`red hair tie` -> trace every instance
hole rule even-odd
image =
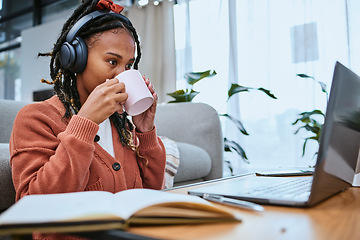
[[[110,0],[100,0],[97,4],[95,9],[98,10],[100,10],[107,9],[120,14],[124,8],[124,7],[121,6],[117,4],[115,4]]]

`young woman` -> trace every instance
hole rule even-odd
[[[156,134],[154,122],[157,100],[157,95],[148,78],[143,78],[155,100],[152,106],[142,114],[132,117],[132,123],[128,118],[122,107],[128,96],[125,92],[125,86],[115,78],[118,74],[132,68],[137,69],[141,54],[137,33],[129,20],[120,13],[123,8],[109,0],[85,0],[74,12],[64,25],[52,52],[38,55],[51,57],[50,68],[51,81],[42,80],[54,86],[55,95],[46,101],[27,105],[18,114],[14,123],[12,135],[10,141],[11,165],[17,200],[26,195],[33,194],[42,194],[97,190],[103,191],[116,192],[132,188],[144,188],[161,189],[163,185],[165,162],[165,148]]]

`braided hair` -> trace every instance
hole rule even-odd
[[[77,83],[75,73],[62,67],[60,60],[60,50],[62,45],[66,40],[66,36],[70,30],[79,19],[95,10],[98,0],[82,0],[82,4],[74,10],[73,14],[70,17],[64,24],[59,37],[54,45],[52,52],[48,53],[39,53],[38,56],[50,56],[50,76],[52,81],[42,79],[41,81],[45,83],[54,85],[54,91],[64,105],[66,111],[63,117],[70,119],[73,113],[77,114],[81,107],[80,98],[77,89]],[[91,24],[87,24],[78,34],[81,38],[85,39],[90,37],[97,33],[100,33],[111,29],[122,28],[129,32],[133,37],[135,41],[137,55],[133,65],[133,69],[138,69],[138,65],[141,57],[141,52],[139,38],[135,29],[129,20],[125,16],[123,20],[115,17],[110,14],[107,14],[93,20]],[[139,151],[132,142],[132,136],[131,132],[135,128],[128,118],[126,112],[120,114],[116,112],[110,116],[110,119],[116,128],[122,144],[127,146],[136,151]]]

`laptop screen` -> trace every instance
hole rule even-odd
[[[312,191],[321,192],[322,194],[313,195],[313,198],[323,198],[324,194],[329,196],[352,184],[355,172],[359,152],[360,140],[360,77],[345,67],[341,63],[337,62],[335,66],[329,101],[327,106],[325,122],[322,129],[320,140],[320,145],[314,178],[314,182]],[[319,199],[309,199],[315,201]]]

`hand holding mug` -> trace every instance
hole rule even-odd
[[[125,84],[125,91],[128,95],[128,99],[124,102],[124,109],[129,115],[134,116],[139,115],[149,109],[153,103],[154,99],[148,87],[143,78],[138,70],[132,70],[128,70],[123,72],[116,76],[117,79]]]
[[[89,95],[78,113],[78,115],[86,118],[98,124],[99,124],[109,117],[115,112],[123,113],[123,105],[129,96],[125,92],[125,86],[123,83],[119,84],[119,80],[114,78],[106,81],[95,88]]]
[[[124,109],[128,114],[132,116],[133,123],[135,124],[137,131],[144,132],[151,131],[154,127],[154,121],[157,102],[157,95],[152,84],[151,84],[149,79],[145,78],[145,76],[141,76],[140,72],[136,70],[128,70],[123,72],[116,77],[119,81],[125,83],[125,91],[128,95],[128,98],[124,104]]]

